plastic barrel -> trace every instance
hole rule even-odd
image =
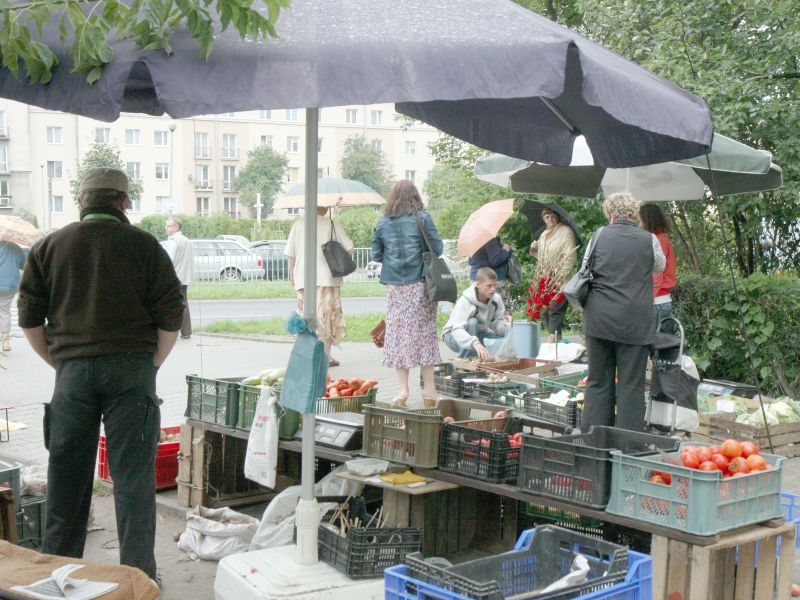
[[[539,345],[539,324],[525,320],[514,320],[511,336],[518,358],[534,358],[538,355]]]

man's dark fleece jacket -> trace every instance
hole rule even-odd
[[[118,220],[81,220],[52,233],[35,244],[30,252],[20,285],[18,302],[19,324],[23,329],[45,325],[49,354],[53,360],[142,351],[152,353],[156,352],[158,329],[172,332],[180,329],[184,309],[180,284],[168,255],[152,235],[131,225],[124,213],[116,209],[92,207],[81,211],[81,219],[92,213],[114,216]]]

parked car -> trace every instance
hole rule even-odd
[[[365,274],[368,279],[376,279],[380,277],[382,267],[382,263],[374,261],[369,261],[365,268]]]
[[[287,280],[289,277],[289,271],[288,258],[284,253],[287,242],[286,240],[260,240],[251,243],[250,250],[256,254],[262,259],[264,270],[264,277],[268,280]]]
[[[244,248],[247,249],[250,247],[251,243],[247,238],[241,235],[229,234],[216,235],[216,239],[222,239],[234,241],[236,242]]]
[[[263,260],[253,252],[243,247],[236,241],[220,239],[191,239],[194,257],[194,275],[196,280],[213,280],[238,281],[264,278]]]

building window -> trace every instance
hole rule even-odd
[[[272,119],[271,110],[260,110],[259,113],[259,118],[262,120],[270,120]]]
[[[125,129],[125,141],[126,145],[140,145],[140,130],[136,129]]]
[[[235,118],[236,114],[235,112],[226,112],[221,114],[221,116],[229,118]]]
[[[261,135],[260,138],[260,142],[261,146],[266,146],[272,148],[273,146],[273,136],[271,135]]]
[[[209,140],[209,134],[206,132],[196,132],[194,137],[195,141],[195,158],[207,159],[211,157],[211,150]]]
[[[223,200],[224,205],[224,209],[230,218],[235,219],[237,218],[237,197],[224,197]]]
[[[296,109],[286,109],[285,113],[286,117],[286,121],[298,121],[298,110]]]
[[[0,180],[0,197],[9,197],[10,193],[9,189],[10,189],[8,180]]]
[[[323,138],[319,137],[318,140],[317,149],[318,153],[322,153],[323,151],[324,146],[323,142]]]
[[[233,186],[236,175],[236,166],[223,166],[223,190],[229,191],[233,189]]]
[[[9,173],[8,152],[8,143],[4,142],[0,144],[0,173]]]
[[[299,215],[301,209],[299,208],[290,208],[286,209],[288,215]]]
[[[138,213],[142,212],[141,207],[141,198],[129,198],[131,203],[131,207],[128,211],[134,213]]]
[[[47,143],[50,144],[63,144],[63,127],[46,127]]]
[[[297,167],[288,167],[288,181],[291,183],[295,183],[299,182],[300,178],[300,169]]]
[[[346,109],[346,123],[353,124],[357,123],[358,115],[358,109]]]
[[[227,159],[237,159],[236,135],[227,133],[223,135],[223,139],[222,158]]]
[[[95,141],[99,143],[108,144],[110,143],[110,128],[97,127],[95,131]]]
[[[154,146],[168,146],[169,132],[166,130],[154,130]]]
[[[405,155],[411,157],[416,155],[416,141],[405,141]]]
[[[211,189],[211,182],[209,176],[209,165],[195,165],[195,187],[199,189]]]
[[[317,175],[318,179],[320,179],[324,178],[324,168],[318,168],[317,171]]]
[[[299,138],[296,136],[287,136],[286,140],[287,142],[286,149],[287,147],[287,152],[292,153],[297,153],[299,146]]]
[[[54,179],[60,179],[63,177],[62,166],[63,165],[62,161],[47,161],[47,174],[49,178]]]
[[[172,212],[173,208],[171,202],[170,197],[166,196],[155,196],[155,211],[158,213],[168,213]]]
[[[59,195],[54,195],[50,197],[50,213],[63,213],[63,196]]]
[[[323,118],[322,120],[323,109],[322,108],[318,108],[318,122],[322,122]]]
[[[126,162],[126,173],[130,179],[141,179],[141,162]]]
[[[370,115],[371,125],[381,125],[382,117],[382,111],[378,110],[372,110]]]
[[[372,139],[371,142],[373,150],[377,152],[382,154],[383,152],[383,140],[381,139]]]
[[[0,136],[4,137],[8,137],[9,132],[6,121],[6,111],[0,111]]]
[[[414,170],[406,170],[405,173],[405,178],[413,183],[416,183],[416,171]]]
[[[169,163],[155,163],[155,178],[158,180],[165,180],[169,179]]]
[[[198,197],[196,200],[196,204],[197,208],[196,213],[199,216],[207,216],[210,214],[209,211],[210,199],[207,197]]]

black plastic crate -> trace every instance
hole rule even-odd
[[[408,554],[421,551],[422,529],[413,527],[402,528],[388,527],[377,527],[374,522],[368,527],[350,527],[344,537],[334,528],[325,523],[334,515],[334,511],[328,511],[319,527],[318,542],[319,559],[329,564],[352,579],[382,577],[384,569],[402,563]],[[367,524],[373,516],[365,513],[364,520]]]
[[[44,537],[46,521],[46,496],[42,495],[21,496],[20,505],[21,510],[17,514],[17,529],[18,545],[28,548],[35,549],[39,549],[42,545]]]
[[[554,508],[547,505],[519,501],[518,510],[518,529],[523,530],[545,525],[553,525],[596,538],[617,543],[614,539],[606,536],[606,523],[601,520],[592,518],[573,512]]]
[[[435,388],[442,394],[455,398],[460,398],[462,395],[462,380],[465,378],[475,377],[475,372],[462,371],[456,370],[455,366],[451,363],[440,363],[434,366],[434,380]],[[424,386],[424,382],[420,374],[420,386]]]
[[[664,451],[677,451],[680,441],[672,438],[608,427],[593,427],[589,433],[547,438],[530,435],[523,435],[518,487],[538,495],[564,500],[579,505],[597,509],[605,509],[610,496],[611,474],[611,450],[619,450],[626,454],[639,456]]]
[[[520,448],[511,446],[508,436],[522,431],[521,420],[513,418],[497,418],[444,423],[440,434],[438,468],[443,471],[453,472],[468,477],[494,483],[502,483],[515,480],[518,476],[520,456]]]
[[[406,557],[409,576],[452,592],[477,600],[502,600],[506,598],[534,598],[538,600],[569,600],[600,590],[625,579],[628,567],[627,550],[621,546],[562,528],[549,525],[545,525],[523,533],[513,551],[446,567],[423,560],[422,554],[412,554]],[[581,553],[587,558],[590,568],[589,576],[584,583],[546,594],[536,592],[570,572],[576,553]]]
[[[490,402],[496,394],[513,391],[518,392],[524,392],[527,388],[527,384],[515,382],[493,382],[488,380],[489,376],[486,372],[480,372],[473,375],[485,375],[485,380],[481,381],[475,381],[469,382],[465,380],[462,384],[462,393],[464,397],[471,397]]]
[[[611,523],[605,524],[604,539],[610,542],[626,546],[635,551],[650,555],[651,549],[652,534],[640,530]]]

